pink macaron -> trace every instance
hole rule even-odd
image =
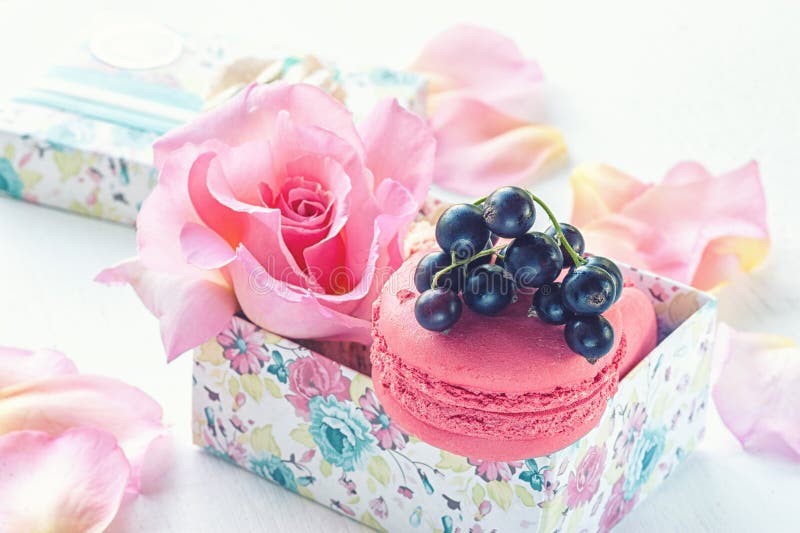
[[[386,284],[373,309],[372,375],[377,395],[391,417],[408,432],[435,446],[453,453],[486,460],[507,461],[545,455],[570,445],[592,429],[605,409],[609,398],[617,391],[621,371],[630,369],[653,349],[656,343],[656,321],[652,305],[643,292],[627,287],[621,299],[604,314],[615,329],[615,345],[608,354],[592,364],[568,349],[563,337],[563,326],[550,326],[527,316],[531,297],[523,296],[497,317],[480,316],[465,307],[460,321],[446,334],[428,331],[417,324],[414,313],[414,303],[418,294],[413,283],[413,274],[420,255],[408,260]]]

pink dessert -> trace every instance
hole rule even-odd
[[[527,317],[530,296],[523,296],[498,316],[490,318],[478,315],[466,308],[457,324],[446,334],[424,330],[414,319],[414,302],[418,294],[412,281],[419,255],[408,260],[385,286],[373,309],[372,374],[377,394],[390,416],[409,432],[438,447],[454,453],[484,460],[507,461],[545,455],[570,445],[593,428],[618,386],[621,373],[629,370],[656,346],[656,315],[648,298],[635,288],[626,288],[621,299],[604,314],[616,331],[614,348],[593,365],[569,350],[563,338],[563,326],[551,326]]]

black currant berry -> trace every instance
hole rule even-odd
[[[566,275],[562,282],[562,299],[565,307],[577,315],[598,315],[605,311],[613,304],[616,291],[615,282],[611,274],[596,266],[585,265],[573,269]]]
[[[621,270],[619,268],[614,262],[607,258],[599,256],[591,256],[586,259],[588,265],[596,266],[604,270],[610,274],[615,281],[615,289],[616,289],[614,301],[618,301],[621,297],[623,292],[624,280]]]
[[[490,230],[498,236],[506,238],[515,238],[525,234],[533,225],[535,220],[535,206],[530,194],[522,188],[511,186],[505,186],[494,191],[485,201],[483,205],[483,216]]]
[[[463,293],[464,301],[469,308],[477,313],[484,315],[496,315],[508,306],[512,301],[515,293],[513,284],[511,279],[504,269],[496,265],[487,264],[476,267],[467,277]]]
[[[538,287],[555,280],[562,270],[563,264],[563,257],[557,243],[549,236],[540,232],[530,232],[516,239],[506,247],[503,263],[505,268],[512,274],[516,286],[522,288]]]
[[[614,331],[608,320],[601,316],[580,316],[569,319],[566,324],[564,332],[565,341],[572,351],[581,355],[592,363],[609,352],[614,344]]]
[[[578,256],[582,256],[585,249],[585,242],[583,237],[579,230],[570,224],[566,223],[558,223],[567,241]],[[550,226],[545,233],[549,235],[559,243],[564,260],[564,267],[567,268],[574,266],[574,262],[563,244],[558,237],[554,226]]]
[[[554,283],[542,285],[533,296],[532,309],[540,320],[548,324],[555,325],[561,325],[566,323],[568,319],[572,318],[573,314],[565,308],[562,301],[561,288],[561,284],[555,281]]]
[[[455,251],[457,260],[463,260],[483,250],[490,237],[490,232],[483,218],[481,209],[471,204],[457,204],[447,208],[437,223],[435,233],[437,241],[442,250],[449,254]]]
[[[433,278],[438,272],[451,264],[451,259],[449,255],[441,251],[436,251],[425,255],[419,262],[415,271],[414,282],[417,290],[421,293],[431,288]],[[455,269],[440,276],[438,282],[438,286],[458,292],[461,290],[462,284],[463,273]]]
[[[444,331],[449,329],[457,322],[461,315],[462,311],[462,304],[460,299],[456,293],[450,290],[442,288],[425,290],[417,299],[415,305],[415,316],[419,324],[424,328],[431,331]]]

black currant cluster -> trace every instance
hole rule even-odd
[[[447,331],[458,321],[462,312],[462,300],[474,312],[489,316],[498,314],[517,298],[517,294],[535,289],[530,314],[548,324],[565,325],[565,340],[570,349],[593,362],[610,351],[614,341],[613,327],[601,314],[622,296],[623,274],[611,260],[597,256],[583,257],[585,243],[582,234],[572,225],[558,222],[548,207],[536,196],[523,188],[507,186],[495,190],[491,195],[472,204],[455,204],[443,213],[436,226],[436,239],[442,251],[431,252],[419,261],[415,274],[415,285],[420,293],[415,306],[415,318],[423,328],[433,331]],[[544,232],[530,231],[536,219],[536,203],[546,212],[553,225]],[[565,267],[570,269],[561,283],[555,281]],[[513,240],[498,245],[500,238]]]

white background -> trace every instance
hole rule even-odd
[[[454,22],[475,22],[512,34],[526,52],[538,59],[550,83],[551,121],[563,130],[575,162],[604,161],[645,179],[657,179],[677,160],[694,157],[718,173],[758,158],[767,190],[775,248],[767,265],[721,294],[721,314],[735,327],[799,337],[800,316],[798,208],[800,157],[800,10],[794,2],[552,2],[361,1],[225,2],[214,8],[199,8],[197,2],[136,1],[136,11],[177,27],[249,38],[267,46],[283,44],[362,64],[404,65],[427,38]],[[116,376],[142,388],[161,402],[174,434],[176,460],[161,485],[123,510],[112,531],[300,531],[363,531],[360,526],[192,448],[190,441],[190,357],[165,365],[156,320],[149,316],[129,289],[107,289],[90,281],[100,269],[135,253],[134,230],[0,198],[0,344],[58,348],[74,358],[83,371]],[[670,480],[621,523],[620,531],[797,531],[800,527],[797,498],[800,487],[800,466],[745,454],[712,412],[707,439]],[[14,77],[7,54],[58,47],[47,25],[83,22],[97,9],[127,8],[119,2],[36,4],[32,9],[1,1],[0,79],[4,85]],[[561,213],[568,212],[570,194],[563,174],[537,187]]]

